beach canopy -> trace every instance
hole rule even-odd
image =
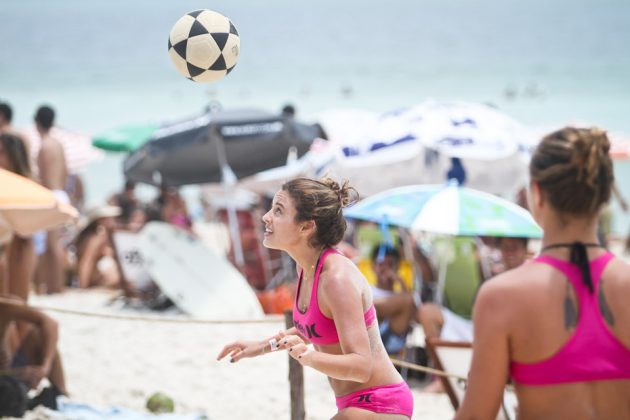
[[[447,185],[422,185],[394,188],[365,199],[353,206],[346,209],[344,213],[347,218],[363,220],[403,227],[411,230],[458,236],[489,236],[538,238],[542,236],[542,231],[527,210],[511,202],[494,195],[456,185],[452,183]]]
[[[74,207],[58,202],[52,191],[31,180],[6,170],[0,169],[0,219],[0,238],[5,238],[10,234],[14,232],[22,236],[29,236],[38,231],[50,229],[78,217],[78,213]]]
[[[137,149],[147,142],[160,127],[159,123],[148,123],[144,124],[137,124],[117,127],[98,134],[93,137],[92,142],[94,146],[108,151],[119,152],[131,152]]]
[[[321,128],[316,125],[303,124],[286,117],[255,109],[235,109],[209,112],[193,119],[159,128],[148,142],[127,157],[124,162],[124,172],[127,179],[155,185],[179,186],[192,184],[215,183],[225,181],[226,172],[240,179],[274,167],[280,167],[286,163],[289,156],[300,156],[307,152],[312,141],[322,135]]]

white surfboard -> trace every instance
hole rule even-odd
[[[215,254],[198,239],[184,230],[163,222],[150,222],[141,229],[139,245],[147,268],[153,279],[164,293],[183,311],[195,317],[223,320],[261,318],[264,313],[255,293],[240,272],[225,258]]]

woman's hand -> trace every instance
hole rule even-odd
[[[315,352],[312,348],[307,345],[302,338],[296,335],[287,335],[280,341],[279,346],[280,349],[286,349],[291,357],[298,361],[301,365],[305,366],[309,366],[312,356]]]
[[[225,346],[219,354],[217,360],[222,360],[225,356],[230,355],[230,362],[234,363],[244,358],[249,358],[262,355],[267,343],[263,343],[256,341],[237,341]]]

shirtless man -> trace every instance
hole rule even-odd
[[[67,395],[63,370],[60,357],[57,350],[58,328],[56,321],[46,315],[42,312],[27,305],[19,299],[14,298],[0,297],[0,371],[11,371],[12,375],[21,381],[30,389],[35,389],[43,378],[47,378],[59,393]],[[32,325],[29,332],[16,349],[14,344],[10,343],[9,332],[13,327],[13,321],[17,320],[27,322]]]
[[[37,161],[41,183],[46,187],[53,190],[59,201],[69,204],[69,199],[64,189],[67,181],[68,175],[65,155],[63,147],[59,141],[50,135],[50,130],[53,126],[55,114],[53,109],[47,106],[42,106],[37,111],[34,118],[37,130],[41,138],[41,146]],[[61,292],[64,284],[63,277],[65,256],[60,242],[61,232],[59,228],[48,231],[46,242],[46,250],[42,256],[40,265],[38,269],[38,282],[40,287],[45,287],[45,292],[50,294]]]

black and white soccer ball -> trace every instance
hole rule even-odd
[[[198,82],[213,82],[223,77],[232,71],[238,60],[240,52],[240,38],[236,29],[230,20],[221,14],[211,10],[202,9],[187,13],[176,22],[170,32],[168,47],[170,57],[178,71],[188,79]]]

